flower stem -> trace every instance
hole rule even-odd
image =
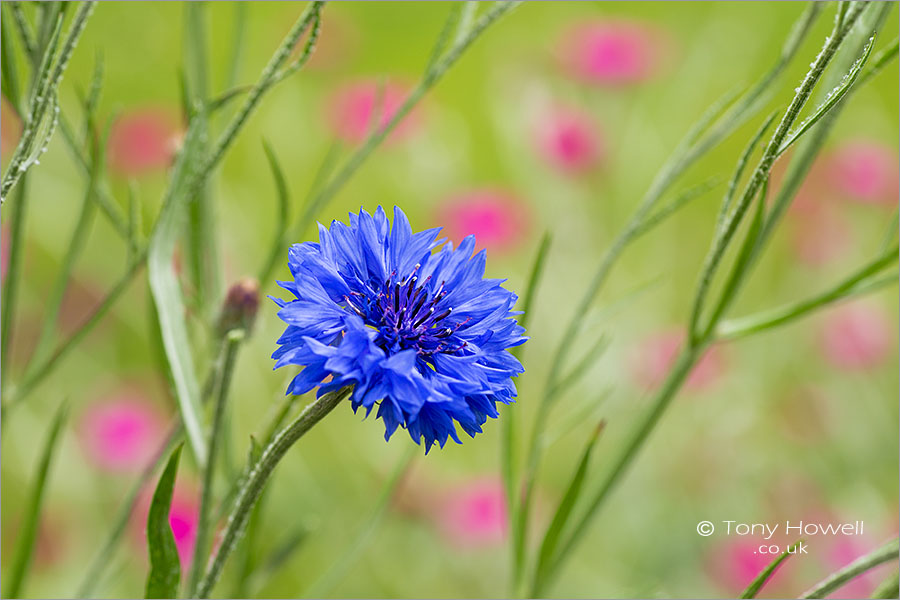
[[[218,580],[226,560],[237,544],[254,506],[276,466],[293,444],[348,396],[352,388],[348,386],[339,390],[325,394],[306,407],[296,419],[278,434],[265,449],[240,490],[228,520],[222,541],[194,596],[198,598],[206,598]]]
[[[230,384],[239,347],[244,338],[244,330],[232,330],[228,335],[222,351],[223,355],[217,385],[218,391],[209,440],[209,453],[204,470],[196,540],[187,588],[192,595],[197,589],[204,565],[204,559],[207,555],[209,543],[210,511],[213,496],[212,492],[216,458],[223,427],[222,426]]]

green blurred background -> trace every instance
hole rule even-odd
[[[550,352],[599,259],[681,136],[706,107],[735,85],[749,85],[773,64],[789,28],[805,6],[800,3],[553,3],[526,3],[489,30],[421,103],[410,135],[384,145],[319,216],[323,224],[359,208],[400,205],[417,229],[434,226],[447,199],[473,189],[503,189],[518,200],[527,222],[509,248],[488,254],[488,272],[521,293],[539,238],[547,230],[555,236],[523,358],[527,373],[519,379],[519,419],[533,416]],[[863,303],[887,316],[891,348],[878,364],[855,370],[837,368],[822,356],[822,332],[828,313],[720,349],[723,366],[711,385],[681,393],[552,591],[564,597],[712,597],[735,594],[744,563],[731,555],[735,538],[696,535],[697,521],[864,520],[867,534],[846,552],[827,536],[810,540],[810,556],[795,559],[780,574],[772,593],[796,595],[831,570],[896,534],[898,519],[897,291],[893,286]],[[227,284],[258,271],[274,228],[275,190],[260,140],[268,139],[286,172],[295,215],[334,136],[327,117],[332,92],[348,81],[379,78],[409,86],[419,78],[449,7],[445,3],[345,2],[326,6],[319,57],[269,94],[224,162],[213,190]],[[30,597],[71,595],[136,473],[104,474],[86,459],[77,423],[89,405],[128,386],[169,414],[176,406],[153,359],[144,276],[60,369],[39,388],[3,435],[2,486],[3,563],[6,568],[43,436],[60,398],[69,398],[73,415],[50,480],[37,564],[26,591]],[[556,432],[539,481],[539,518],[546,522],[572,471],[585,438],[600,415],[609,421],[592,470],[599,474],[649,397],[631,375],[646,337],[684,324],[723,188],[721,184],[627,251],[590,314],[573,356],[606,331],[613,345],[589,375],[562,398],[549,429]],[[491,421],[480,436],[418,458],[381,525],[330,594],[354,597],[434,597],[505,596],[509,551],[502,542],[462,548],[446,540],[428,506],[473,482],[499,476],[500,423]],[[291,451],[271,485],[258,551],[262,558],[299,526],[309,530],[303,544],[271,579],[252,591],[267,597],[296,597],[349,548],[387,476],[412,442],[402,432],[385,444],[381,424],[340,408]],[[78,115],[76,89],[88,87],[97,51],[105,58],[106,74],[99,113],[105,118],[153,107],[178,119],[184,7],[181,3],[99,3],[63,82],[62,108],[72,118]],[[40,325],[44,297],[61,262],[85,186],[65,146],[57,138],[32,174],[24,275],[10,377],[15,381]],[[808,216],[789,216],[734,314],[747,313],[821,290],[876,253],[892,214],[890,207],[845,201],[835,210],[850,239],[822,265],[799,261],[792,239]],[[625,86],[590,86],[563,73],[556,52],[567,27],[590,20],[641,22],[666,36],[660,67],[644,81]],[[233,387],[232,453],[242,462],[247,442],[279,400],[288,374],[271,370],[274,341],[281,331],[274,304],[264,299],[253,337],[242,352]],[[598,168],[577,176],[554,169],[536,153],[533,133],[544,98],[590,113],[606,153]],[[898,149],[898,72],[894,63],[855,95],[834,129],[827,152],[861,139]],[[97,218],[63,311],[64,331],[71,331],[125,268],[125,248],[105,219]],[[303,5],[284,2],[246,5],[246,39],[236,81],[252,83]],[[127,597],[142,593],[147,553],[136,527],[127,536],[98,594]],[[222,90],[235,7],[221,2],[208,4],[212,88]],[[716,174],[726,179],[741,149],[762,119],[758,115],[691,171],[681,187]],[[832,24],[828,8],[769,100],[771,108],[785,106]],[[167,177],[161,169],[135,178],[147,232],[156,212]],[[125,199],[128,179],[110,174],[114,197]],[[891,14],[879,46],[897,35],[897,14]],[[181,483],[199,480],[193,465],[184,462]],[[235,573],[227,572],[217,593],[229,594]]]

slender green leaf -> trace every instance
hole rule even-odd
[[[833,573],[801,595],[800,599],[819,598],[824,598],[840,588],[853,579],[875,567],[890,561],[896,561],[898,557],[898,540],[894,539],[876,550],[855,560],[843,568]]]
[[[859,74],[869,57],[875,42],[874,35],[869,41],[859,59],[855,62],[838,87],[827,93],[825,101],[786,138],[778,149],[777,155],[781,155],[818,121],[838,102],[845,96],[856,81]]]
[[[274,152],[269,143],[263,139],[263,148],[275,183],[277,204],[276,223],[275,233],[272,238],[273,242],[259,276],[259,282],[263,282],[268,278],[268,274],[273,271],[281,256],[284,245],[288,223],[288,213],[290,198],[285,177]]]
[[[7,20],[0,18],[0,88],[12,107],[21,115],[22,109],[20,84],[11,37],[7,28]],[[0,10],[7,7],[12,3],[2,3]]]
[[[593,450],[599,437],[605,426],[605,421],[601,420],[590,436],[582,453],[582,457],[558,506],[553,518],[546,531],[539,551],[535,574],[536,579],[542,578],[554,555],[562,532],[566,526],[576,503],[580,496],[587,473]]]
[[[234,14],[230,45],[231,52],[229,59],[226,64],[226,71],[224,81],[224,88],[229,89],[233,87],[237,79],[241,58],[243,56],[245,33],[247,19],[246,15],[247,11],[247,4],[243,2],[235,2],[233,5]]]
[[[188,582],[188,588],[193,596],[205,565],[210,539],[210,513],[213,501],[213,489],[216,461],[222,436],[228,432],[222,432],[227,400],[239,347],[244,338],[244,330],[231,330],[228,334],[222,352],[224,357],[219,361],[221,365],[217,378],[217,396],[213,420],[211,426],[208,447],[209,456],[205,466],[201,491],[201,497],[195,546]]]
[[[39,527],[40,514],[43,503],[43,498],[52,461],[56,451],[60,433],[68,414],[67,402],[63,402],[57,410],[44,444],[39,463],[35,471],[36,477],[32,485],[25,508],[21,529],[18,533],[12,562],[6,574],[5,598],[22,598],[23,587],[32,558]]]
[[[775,559],[766,566],[743,591],[740,598],[745,599],[755,598],[759,592],[781,565],[785,561],[795,553],[799,545],[804,541],[800,540],[790,546]]]
[[[111,526],[102,544],[84,573],[77,591],[74,597],[81,598],[89,598],[101,582],[104,571],[111,563],[119,543],[127,529],[140,496],[140,492],[144,489],[166,457],[170,455],[181,437],[181,429],[180,424],[176,422],[170,428],[166,437],[140,475],[131,486],[111,522]]]
[[[185,219],[189,198],[185,193],[184,186],[189,176],[188,172],[192,165],[187,164],[199,140],[199,129],[192,126],[188,131],[182,151],[177,161],[170,185],[149,244],[148,267],[150,286],[157,308],[164,347],[175,387],[180,411],[190,446],[199,465],[205,465],[207,453],[200,408],[200,392],[187,331],[185,307],[179,283],[172,261],[177,235]]]
[[[898,260],[898,247],[895,245],[875,259],[871,261],[832,287],[810,298],[744,317],[722,322],[718,327],[717,338],[724,340],[732,340],[794,321],[815,310],[822,308],[858,293],[862,289],[869,291],[877,288],[870,284],[878,274]],[[891,274],[885,282],[896,281]]]
[[[30,62],[35,65],[39,62],[39,58],[37,45],[29,26],[20,2],[9,2],[15,25],[26,54]]]
[[[510,530],[517,536],[519,531],[517,527],[515,518],[517,511],[515,483],[516,479],[516,439],[518,410],[504,410],[502,417],[501,464]],[[522,302],[522,313],[519,317],[519,323],[524,329],[528,325],[538,287],[543,275],[547,256],[552,243],[552,235],[548,230],[542,237],[533,261]],[[519,359],[523,346],[519,345],[512,350],[513,355]],[[519,545],[514,543],[511,550],[515,553]]]
[[[896,599],[900,594],[900,573],[894,572],[878,586],[871,596],[872,599]]]
[[[147,523],[147,535],[150,569],[146,583],[145,598],[177,598],[181,568],[177,547],[170,523],[169,516],[180,455],[184,444],[179,444],[172,453],[155,489],[150,506]]]

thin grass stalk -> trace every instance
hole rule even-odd
[[[281,431],[265,449],[240,490],[226,525],[222,540],[197,590],[195,597],[207,598],[220,577],[226,561],[242,535],[253,509],[274,469],[290,448],[310,429],[330,412],[350,394],[352,387],[345,388],[325,394],[306,407],[294,421]]]

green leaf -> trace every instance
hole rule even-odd
[[[182,293],[172,260],[174,253],[176,238],[185,220],[189,198],[184,189],[190,167],[188,157],[193,156],[199,141],[199,129],[192,122],[185,139],[184,147],[177,161],[169,188],[150,240],[148,260],[149,282],[158,313],[163,345],[175,387],[180,412],[190,446],[199,465],[204,465],[207,459],[206,444],[202,423],[200,407],[200,391],[191,351],[185,318],[186,312]]]
[[[275,184],[278,211],[276,217],[276,231],[272,238],[272,244],[263,267],[260,271],[259,281],[263,282],[273,270],[281,257],[282,249],[285,244],[285,240],[288,221],[288,211],[290,196],[285,177],[275,154],[269,143],[263,139],[263,147]]]
[[[501,461],[508,518],[510,522],[510,529],[516,537],[521,531],[517,524],[517,509],[515,484],[516,476],[516,467],[515,444],[517,428],[517,415],[518,411],[510,409],[504,411],[502,418]],[[538,287],[544,271],[546,260],[552,241],[552,236],[551,232],[545,232],[542,238],[534,258],[522,302],[522,313],[519,318],[519,323],[524,329],[528,325]],[[513,355],[519,358],[524,345],[519,345],[512,350]],[[520,547],[518,543],[513,544],[514,553]]]
[[[795,131],[791,133],[778,149],[777,156],[781,155],[807,131],[817,122],[838,102],[845,96],[856,81],[862,68],[867,62],[875,42],[874,35],[865,47],[861,56],[852,66],[838,87],[828,92],[825,101],[816,109],[812,115],[802,122]]]
[[[11,42],[11,38],[7,26],[7,19],[0,19],[0,83],[0,89],[2,89],[2,95],[7,98],[11,105],[17,112],[21,111],[21,107],[20,103],[21,97],[20,86],[13,48]],[[6,9],[10,3],[4,3],[1,8]]]
[[[4,593],[4,598],[17,598],[22,597],[22,589],[28,569],[32,560],[35,543],[39,527],[39,521],[43,498],[50,468],[56,449],[59,436],[68,413],[67,403],[63,402],[58,409],[52,423],[43,447],[41,457],[36,470],[37,475],[30,492],[22,521],[22,527],[17,537],[13,560],[6,575],[6,585]]]
[[[900,593],[900,573],[894,572],[878,586],[871,596],[874,599],[888,599],[897,598]]]
[[[169,519],[170,510],[179,460],[183,444],[179,444],[172,453],[155,489],[147,519],[147,536],[150,567],[145,590],[145,598],[177,598],[181,569],[177,547]]]
[[[754,598],[783,562],[792,556],[798,546],[804,540],[798,540],[775,559],[761,572],[757,576],[745,589],[739,598],[746,599]]]
[[[580,495],[587,472],[593,450],[599,437],[605,426],[605,421],[601,420],[588,440],[582,453],[582,457],[565,493],[559,504],[552,520],[546,531],[539,553],[535,573],[536,587],[540,587],[538,583],[543,578],[547,568],[551,565],[561,534],[567,523],[577,500]]]

